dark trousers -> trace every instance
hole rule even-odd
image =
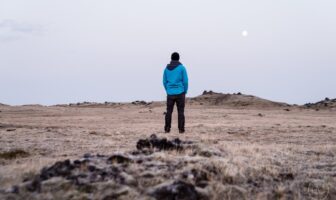
[[[174,95],[168,95],[167,98],[167,109],[165,117],[165,129],[166,131],[170,131],[172,118],[172,115],[175,103],[176,103],[177,107],[178,115],[178,127],[180,131],[184,131],[185,129],[185,118],[184,114],[185,102],[185,94],[183,93],[184,94]]]

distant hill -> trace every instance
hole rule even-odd
[[[233,94],[227,94],[219,93],[211,91],[204,91],[202,95],[192,98],[190,98],[191,103],[198,103],[202,105],[226,106],[235,107],[254,107],[261,108],[259,107],[266,108],[275,108],[286,107],[290,106],[290,105],[286,103],[276,102],[264,99],[251,95],[247,95],[239,93]]]
[[[43,105],[39,104],[25,104],[21,106],[30,107],[43,107]]]
[[[336,109],[336,98],[334,99],[325,98],[324,100],[319,101],[315,103],[308,103],[304,105],[305,108],[320,109]]]
[[[8,105],[0,103],[0,106],[8,106]]]

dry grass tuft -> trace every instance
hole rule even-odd
[[[30,155],[29,153],[21,149],[14,149],[12,150],[0,153],[0,158],[10,160],[18,158],[27,157]]]

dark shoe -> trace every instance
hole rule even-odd
[[[165,129],[165,133],[170,133],[170,129]]]
[[[181,134],[185,133],[185,130],[179,130],[180,135]]]

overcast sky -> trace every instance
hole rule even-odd
[[[181,55],[181,61],[186,67],[189,74],[190,87],[188,96],[197,96],[204,90],[212,90],[225,93],[241,92],[272,100],[300,104],[317,101],[327,97],[336,98],[336,0],[236,0],[232,1],[216,0],[96,0],[20,0],[0,0],[0,102],[13,105],[24,104],[42,104],[46,105],[84,101],[102,102],[107,101],[164,100],[166,95],[162,85],[162,74],[172,52],[177,50]],[[249,33],[245,38],[241,33],[245,30]]]

